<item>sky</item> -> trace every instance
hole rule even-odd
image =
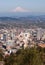
[[[45,0],[0,0],[0,12],[45,12]]]

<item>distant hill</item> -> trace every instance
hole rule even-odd
[[[20,17],[0,17],[0,28],[2,26],[6,26],[8,23],[8,26],[13,25],[11,26],[16,26],[19,27],[17,26],[29,27],[31,25],[35,26],[34,25],[44,28],[45,28],[45,15],[41,15],[39,16],[32,16]]]

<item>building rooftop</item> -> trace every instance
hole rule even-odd
[[[41,47],[44,48],[45,48],[45,44],[41,43],[37,45]]]

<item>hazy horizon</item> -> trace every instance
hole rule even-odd
[[[36,13],[32,12],[31,13],[29,12],[6,12],[4,13],[0,13],[0,17],[23,17],[32,16],[36,16],[45,15],[45,13],[35,12]]]
[[[0,16],[23,16],[36,15],[45,15],[45,0],[0,0]]]

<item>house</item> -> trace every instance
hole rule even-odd
[[[45,48],[45,44],[43,43],[38,44],[39,47]]]

